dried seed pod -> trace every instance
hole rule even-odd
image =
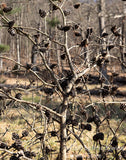
[[[19,99],[20,100],[21,100],[22,94],[21,93],[17,93],[15,96],[15,98]]]
[[[47,50],[47,48],[45,47],[41,47],[39,50],[40,52],[45,53]]]
[[[45,11],[41,9],[39,9],[39,13],[40,17],[44,18],[46,15],[46,11]]]
[[[82,79],[81,77],[79,78],[75,81],[75,83],[76,85],[80,83]]]
[[[103,65],[104,57],[99,57],[96,62],[97,66],[101,67],[102,63]]]
[[[15,36],[16,34],[16,32],[14,28],[8,28],[8,32],[11,36]]]
[[[58,7],[57,6],[53,4],[52,9],[53,11],[58,9]]]
[[[117,31],[113,34],[117,37],[120,37],[122,35]]]
[[[45,113],[46,117],[50,118],[49,117],[51,116],[49,111],[46,110]]]
[[[86,38],[88,39],[91,35],[93,32],[93,30],[90,26],[88,29],[87,27]]]
[[[44,134],[42,133],[37,133],[36,136],[37,139],[42,140],[44,138]]]
[[[12,140],[16,140],[19,139],[19,135],[17,133],[13,132],[12,135]]]
[[[6,13],[10,12],[12,9],[11,7],[6,7],[2,9],[4,10],[3,11]]]
[[[13,19],[12,21],[10,21],[8,22],[9,28],[12,28],[15,22]]]
[[[114,35],[118,37],[122,35],[117,31],[117,26],[115,25],[113,26],[112,26],[111,30]]]
[[[94,121],[94,117],[88,117],[87,122],[90,123]]]
[[[83,36],[82,35],[80,32],[76,31],[75,30],[74,35],[77,37]]]
[[[114,45],[111,45],[107,46],[107,48],[109,51],[115,47]]]
[[[49,68],[50,67],[52,69],[53,69],[58,65],[56,64],[50,64]]]
[[[82,123],[81,122],[81,127],[80,125],[81,129],[91,131],[92,130],[92,126],[90,124],[86,124],[86,125]]]
[[[114,33],[117,29],[117,26],[115,25],[111,27],[111,31],[114,35]]]
[[[124,111],[126,111],[126,104],[120,104],[120,109]]]
[[[65,60],[66,56],[66,54],[63,54],[60,56],[62,60]]]
[[[122,150],[121,152],[121,156],[125,159],[126,159],[126,150]]]
[[[49,44],[51,43],[48,42],[43,45],[47,48],[49,48]]]
[[[27,137],[29,133],[27,130],[23,130],[25,131],[22,131],[22,137]]]
[[[76,157],[76,160],[83,160],[83,159],[82,155],[80,155]]]
[[[63,90],[65,90],[69,82],[68,79],[64,79],[59,82]]]
[[[57,150],[49,149],[46,145],[46,149],[44,150],[46,150],[46,154],[50,154],[51,152],[55,152]]]
[[[101,54],[102,54],[102,57],[105,57],[107,54],[107,50],[103,50]]]
[[[118,87],[116,86],[112,86],[110,90],[110,95],[115,95],[117,92]]]
[[[60,29],[65,32],[66,32],[70,30],[71,26],[69,25],[65,25],[67,26],[64,26]]]
[[[94,118],[94,123],[95,123],[97,127],[99,127],[101,123],[101,121],[98,115],[95,115]]]
[[[116,136],[112,138],[111,143],[112,147],[118,147],[118,143],[117,138]]]
[[[96,141],[100,140],[104,140],[104,134],[101,132],[98,133],[93,136],[93,140]]]
[[[80,128],[84,130],[85,128],[85,124],[81,123]]]
[[[73,119],[72,121],[72,125],[75,126],[77,126],[79,122],[78,121],[77,119]]]
[[[25,151],[24,154],[25,156],[29,158],[36,157],[36,154],[33,152],[29,151]]]
[[[113,77],[117,77],[119,74],[120,73],[112,72],[112,75]]]
[[[12,155],[9,160],[20,160],[19,157],[20,156],[14,155]]]
[[[104,38],[106,38],[108,35],[108,33],[104,33],[106,32],[102,33],[101,37]]]
[[[40,36],[40,34],[37,34],[33,35],[35,39],[38,39]]]
[[[74,3],[74,8],[77,9],[80,7],[80,3],[76,3],[75,5]]]
[[[79,46],[82,47],[87,47],[89,43],[88,44],[88,39],[84,39]]]
[[[69,137],[67,137],[66,141],[72,140],[71,139],[70,135]]]
[[[84,90],[83,87],[79,86],[77,87],[76,88],[77,94],[82,93],[83,93]]]
[[[54,88],[49,88],[45,87],[43,90],[45,93],[46,94],[51,96],[52,94],[53,96],[54,90],[55,92]]]
[[[87,116],[87,114],[85,110],[81,110],[80,113],[80,114],[86,118]]]
[[[92,130],[92,126],[90,124],[86,124],[85,127],[86,130],[91,131]]]
[[[70,116],[66,121],[67,126],[68,125],[72,124],[72,120]]]
[[[102,96],[105,97],[105,96],[109,95],[110,90],[110,86],[106,85],[102,88]]]
[[[8,145],[2,142],[0,142],[0,148],[4,149],[8,149]]]
[[[104,62],[106,63],[109,63],[109,59],[107,58],[106,57]]]
[[[11,146],[12,147],[19,151],[20,150],[24,150],[24,147],[21,145],[22,143],[19,139],[15,141]]]
[[[93,65],[96,61],[96,57],[93,57],[91,60],[91,61]]]
[[[27,70],[31,69],[32,65],[33,64],[29,64],[27,63],[25,67],[26,67]]]
[[[76,24],[72,26],[73,31],[74,30],[78,29],[80,24]]]
[[[66,16],[70,15],[70,11],[66,10],[63,11],[65,16]]]
[[[52,137],[56,137],[57,136],[57,132],[55,131],[51,131],[51,135]]]
[[[5,99],[5,97],[4,96],[0,96],[0,101]]]

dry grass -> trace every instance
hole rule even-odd
[[[34,143],[30,143],[35,140],[35,134],[33,131],[21,116],[20,114],[21,112],[24,117],[24,118],[28,120],[28,121],[31,125],[37,132],[42,133],[44,128],[43,124],[44,124],[39,113],[35,112],[30,109],[20,108],[21,107],[17,108],[9,108],[5,111],[4,115],[2,115],[0,123],[0,131],[1,135],[0,140],[5,142],[10,145],[15,142],[12,139],[12,133],[15,132],[19,134],[21,136],[22,131],[26,129],[29,130],[29,136],[25,138],[22,139],[23,146],[24,146],[26,150],[30,150],[31,149],[36,153],[41,153],[40,144],[39,142],[36,146]],[[86,158],[87,154],[79,142],[75,139],[73,135],[71,135],[71,139],[67,143],[67,148],[71,147],[71,150],[67,153],[68,159],[69,160],[70,158],[74,160],[78,154],[82,154]],[[96,128],[94,124],[92,122],[92,127],[93,127],[91,132],[84,130],[82,135],[81,138],[83,142],[91,152],[94,156],[95,155],[95,151],[99,149],[95,149],[96,143],[93,142],[92,138],[93,136],[96,132]],[[99,129],[105,134],[105,139],[102,143],[102,144],[107,145],[109,144],[112,137],[112,134],[106,122],[104,122]],[[59,147],[59,142],[55,142],[59,140],[60,139],[53,137],[51,137],[50,134],[47,134],[45,139],[47,140],[45,144],[56,150],[56,153],[58,153]],[[124,143],[121,143],[121,142],[125,141],[126,137],[123,130],[126,132],[125,128],[125,121],[118,132],[118,134],[120,142],[120,146]],[[48,132],[49,132],[56,129],[58,131],[59,129],[59,125],[56,123],[51,123],[49,124],[48,125]],[[118,120],[114,119],[111,119],[110,123],[111,127],[115,130],[120,121],[118,118]],[[57,154],[53,154],[49,156],[51,160],[56,158]],[[76,133],[79,137],[80,131],[80,130],[75,130]],[[8,128],[8,132],[3,136],[4,131],[5,133],[6,128]],[[72,130],[71,126],[69,129]],[[60,136],[58,132],[58,137]],[[72,147],[70,146],[73,145]]]
[[[44,125],[42,116],[38,113],[34,111],[29,108],[16,104],[15,106],[19,105],[18,106],[18,108],[7,108],[4,113],[1,117],[0,126],[0,140],[5,142],[10,145],[14,142],[12,139],[12,133],[15,132],[19,134],[21,136],[22,131],[26,129],[30,130],[29,131],[29,136],[25,138],[22,139],[23,146],[24,146],[26,150],[30,150],[31,149],[37,153],[41,152],[40,144],[39,142],[36,146],[30,141],[35,140],[35,133],[33,132],[33,128],[35,128],[37,132],[42,133],[43,131]],[[53,107],[60,103],[60,101],[57,97],[56,95],[52,97],[55,103],[52,104],[52,100],[48,101],[45,94],[39,92],[36,94],[30,93],[26,93],[23,95],[23,99],[29,101],[33,101],[38,103],[41,99],[42,104],[45,104]],[[68,160],[70,159],[74,160],[78,154],[83,154],[81,155],[87,156],[87,154],[78,141],[71,135],[71,140],[67,142],[67,148],[68,148],[73,144],[72,148],[71,149],[67,154],[68,158]],[[95,148],[93,148],[95,145],[92,139],[93,135],[96,133],[96,129],[94,125],[95,124],[92,124],[93,128],[91,132],[85,130],[82,135],[81,138],[85,145],[89,148],[93,155],[94,153],[95,155]],[[105,135],[105,139],[102,144],[108,145],[109,144],[112,137],[112,134],[106,122],[105,121],[101,127],[100,126],[100,131],[103,131]],[[15,83],[19,84],[28,85],[29,81],[23,78],[19,79],[20,78],[14,79],[16,78],[8,78],[4,76],[2,78],[1,76],[1,81],[6,80],[5,84],[15,84]],[[58,152],[59,148],[59,142],[54,142],[59,140],[60,139],[54,137],[50,137],[50,133],[46,135],[47,142],[46,140],[46,145],[50,146],[51,148],[56,149],[56,153]],[[120,142],[121,147],[126,138],[126,130],[125,121],[120,128],[118,132],[118,134]],[[88,104],[89,102],[89,96],[87,95],[80,95],[80,98],[77,98],[76,101],[80,101],[84,104]],[[50,123],[48,126],[48,131],[51,131],[55,129],[58,131],[60,126],[56,123]],[[112,118],[111,121],[111,127],[115,130],[120,121],[117,117],[117,119]],[[94,102],[101,101],[101,98],[96,96],[92,96],[93,103]],[[29,121],[32,127],[31,129],[23,118],[22,118],[20,113]],[[94,88],[101,87],[98,85],[88,85],[88,89],[92,89]],[[56,155],[58,154],[54,154],[49,156],[51,160],[55,159]],[[126,86],[121,86],[120,85],[119,90],[126,90]],[[124,96],[123,98],[116,98],[117,102],[118,101],[126,100]],[[105,100],[110,101],[112,101],[112,97],[106,97]],[[80,131],[81,130],[76,130],[77,135],[79,135]],[[8,128],[8,132],[3,136],[6,130],[6,128]],[[37,158],[41,156],[40,154]],[[71,126],[70,129],[72,130]],[[86,123],[86,121],[83,122]]]

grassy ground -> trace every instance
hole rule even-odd
[[[0,119],[0,141],[5,142],[10,145],[15,142],[12,139],[12,133],[15,132],[19,134],[21,136],[23,130],[27,129],[29,132],[29,136],[27,137],[22,139],[23,146],[24,146],[26,150],[31,150],[35,152],[39,156],[36,159],[40,158],[42,156],[38,153],[41,153],[41,147],[39,140],[36,141],[35,135],[36,135],[33,129],[40,133],[43,133],[44,127],[44,116],[39,113],[32,110],[27,106],[21,106],[21,105],[17,103],[12,107],[8,107],[1,116]],[[56,105],[60,103],[59,98],[58,100],[56,96],[57,95],[53,96],[53,101],[48,99],[45,94],[41,94],[40,92],[36,93],[37,94],[31,92],[29,93],[26,92],[23,96],[24,100],[38,103],[42,102],[41,103],[50,107],[55,108]],[[58,137],[51,137],[50,132],[54,130],[58,131],[60,126],[56,123],[52,123],[52,121],[47,125],[48,131],[49,133],[45,136],[46,141],[46,145],[57,151],[53,152],[55,154],[49,155],[49,159],[52,160],[56,158],[59,148],[59,131],[58,133]],[[78,154],[83,154],[81,155],[87,156],[87,154],[79,142],[75,139],[73,135],[70,135],[71,139],[67,142],[67,149],[71,148],[71,150],[67,153],[68,157],[68,160],[72,159],[73,160],[75,159]],[[92,140],[93,136],[96,132],[96,128],[93,122],[92,125],[92,130],[91,132],[84,130],[82,135],[81,138],[84,143],[94,156],[99,147],[97,150],[96,148],[97,144]],[[123,115],[123,111],[120,110],[118,103],[117,105],[113,104],[114,105],[110,105],[112,112],[112,114],[110,122],[110,126],[115,130],[120,123],[121,119],[124,114]],[[105,135],[105,140],[101,143],[105,145],[103,146],[108,146],[112,137],[113,137],[112,133],[106,121],[105,120],[100,128],[100,129]],[[126,137],[126,121],[124,121],[120,126],[120,127],[117,133],[119,140],[119,147],[120,147],[124,144]],[[20,79],[2,77],[0,81],[6,80],[5,84],[15,84],[15,83],[27,85],[29,81],[25,79],[18,80]],[[103,105],[98,105],[98,112],[101,117],[101,120],[104,119],[105,113],[106,115]],[[88,101],[89,97],[83,96],[81,96],[81,100],[83,104],[86,102],[88,105]],[[95,103],[95,101],[100,101],[99,97],[94,96],[92,99]],[[89,85],[88,88],[91,89],[99,86],[97,85]],[[81,130],[76,129],[78,127],[75,127],[75,132],[76,132],[79,137],[79,135]],[[118,89],[125,90],[126,88],[124,85],[122,88],[122,86]],[[110,97],[106,97],[107,102],[108,101],[113,99]],[[120,101],[125,99],[125,97],[122,98],[118,98],[116,99]],[[31,128],[26,122],[26,118],[31,125]],[[87,111],[90,115],[90,106],[87,110]],[[72,130],[71,126],[70,125],[70,130]],[[85,119],[83,122],[86,123]],[[8,156],[5,160],[7,159],[8,160]],[[8,129],[7,133],[6,129]],[[111,158],[111,153],[110,156]],[[86,101],[87,98],[87,102]]]
[[[1,138],[0,136],[0,141],[3,141],[10,145],[15,142],[12,139],[12,133],[15,132],[19,134],[21,136],[22,131],[27,129],[28,131],[29,129],[29,136],[25,138],[22,139],[23,146],[24,146],[26,150],[31,150],[35,152],[38,156],[38,157],[34,159],[38,159],[41,155],[38,154],[41,153],[40,143],[39,140],[35,141],[35,131],[34,133],[33,129],[40,133],[43,133],[44,127],[44,120],[40,114],[30,109],[29,107],[25,106],[21,106],[17,103],[14,107],[6,109],[4,113],[1,117],[0,124],[0,132]],[[51,120],[47,127],[49,133],[45,136],[46,141],[46,145],[57,151],[52,154],[53,155],[49,155],[50,159],[51,160],[55,159],[57,155],[59,148],[59,142],[56,141],[60,140],[56,137],[50,137],[50,132],[54,130],[59,131],[59,125],[56,123],[52,123]],[[79,142],[75,139],[73,135],[70,135],[71,139],[67,142],[67,148],[71,148],[71,150],[67,153],[68,157],[68,160],[70,159],[74,160],[78,154],[83,154],[81,155],[87,156],[87,154]],[[99,148],[96,149],[97,143],[94,143],[92,139],[94,134],[96,133],[96,128],[93,122],[92,125],[92,130],[91,132],[84,130],[82,135],[81,138],[84,143],[94,156],[96,151],[98,151]],[[113,106],[114,111],[112,112],[116,111],[115,115],[111,118],[110,123],[110,125],[115,131],[118,125],[119,125],[122,113],[118,108],[118,104]],[[103,142],[104,146],[108,146],[110,142],[110,141],[113,136],[105,120],[99,129],[105,134],[105,138]],[[125,120],[120,127],[120,128],[117,133],[117,134],[119,138],[119,144],[120,148],[124,143],[126,138],[126,125]],[[103,106],[100,106],[99,114],[101,115],[101,120],[103,119],[104,115],[104,111]],[[80,132],[80,130],[76,129],[79,127],[75,127],[75,130],[75,131],[79,137]],[[25,122],[26,118],[28,121],[32,127],[31,127]],[[31,100],[29,96],[25,97],[25,100]],[[4,132],[5,133],[6,129],[8,129],[8,132],[3,136]],[[40,98],[36,97],[35,101],[38,102],[36,101]],[[86,123],[85,119],[83,123]],[[58,131],[58,133],[58,137],[60,136]],[[71,126],[69,129],[72,130]],[[35,146],[35,143],[39,143],[37,144]],[[23,117],[21,115],[22,113]]]

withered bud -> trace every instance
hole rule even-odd
[[[98,133],[93,136],[93,140],[96,141],[100,140],[104,140],[104,134],[101,132]]]
[[[39,13],[40,17],[44,18],[46,15],[46,11],[39,9]]]
[[[22,137],[27,137],[29,133],[27,130],[23,130],[25,131],[22,131]]]
[[[12,135],[12,140],[16,140],[19,139],[19,135],[17,133],[13,132]]]
[[[74,8],[77,9],[80,7],[80,3],[76,3],[75,5],[74,3]]]

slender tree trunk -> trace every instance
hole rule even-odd
[[[106,31],[105,26],[105,0],[99,0],[98,8],[100,16],[99,17],[99,27],[100,35],[101,37],[102,33]],[[102,77],[105,78],[105,84],[109,83],[108,82],[107,70],[106,65],[107,64],[103,64],[100,68],[100,72],[102,73]],[[103,53],[106,49],[106,43],[103,38],[102,44],[103,48],[102,46],[102,51]]]
[[[121,43],[122,41],[121,45],[123,46],[120,47],[121,57],[122,62],[125,62],[125,58],[124,54],[126,50],[125,47],[125,42],[126,44],[125,37],[125,33],[126,35],[125,30],[125,23],[126,9],[126,1],[123,1],[123,8],[124,6],[123,10],[124,16],[122,18],[122,32]],[[122,69],[125,73],[126,71],[126,70],[124,66],[122,64]]]
[[[62,115],[60,127],[61,132],[60,133],[60,160],[66,160],[67,156],[66,155],[66,136],[67,138],[66,131],[66,124],[67,110],[67,99],[65,99],[63,104],[62,107]]]
[[[63,72],[62,71],[61,65],[60,52],[61,51],[57,50],[57,61],[59,73]]]
[[[20,42],[19,35],[17,35],[17,62],[20,63]],[[18,70],[20,67],[20,65],[18,65]]]
[[[105,0],[99,0],[98,9],[100,14],[99,19],[99,25],[100,37],[104,31],[105,33],[105,16],[104,18],[105,12]]]
[[[4,60],[0,59],[0,70],[4,69],[3,68],[3,61]],[[0,35],[0,43],[1,45],[2,34],[2,30],[1,28]]]
[[[20,63],[20,37],[17,33],[16,39],[16,43],[17,55],[17,62]],[[20,21],[21,18],[20,17],[20,14],[17,13],[18,15],[17,14],[18,19],[17,17],[17,22],[19,25]],[[20,65],[18,65],[18,70],[20,67]]]

